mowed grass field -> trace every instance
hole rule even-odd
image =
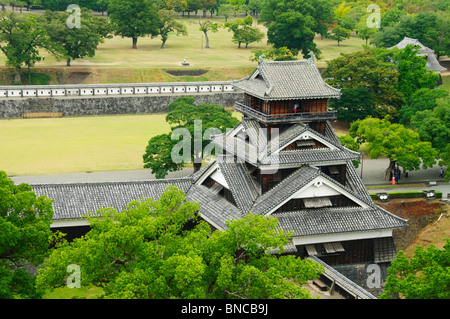
[[[149,140],[153,136],[170,132],[170,127],[165,120],[166,114],[151,114],[149,115],[126,115],[33,119],[22,119],[0,120],[0,169],[6,172],[10,176],[54,174],[83,172],[143,169],[143,161],[142,157]],[[241,118],[241,113],[234,113],[234,117]]]
[[[143,169],[142,157],[149,139],[153,136],[169,132],[170,127],[165,121],[165,114],[145,115],[108,116],[68,118],[0,120],[0,170],[4,170],[9,176],[20,175],[31,175],[97,171]]]

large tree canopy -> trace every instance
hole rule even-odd
[[[430,142],[421,141],[419,134],[406,128],[400,124],[393,124],[386,119],[381,119],[369,117],[363,120],[358,120],[352,123],[349,132],[350,136],[357,139],[358,144],[367,143],[367,150],[370,158],[387,157],[390,161],[389,167],[386,170],[386,179],[388,179],[391,169],[396,165],[400,166],[407,170],[417,170],[421,168],[428,168],[435,164],[438,153],[432,146]]]
[[[144,168],[152,168],[152,172],[158,178],[162,178],[170,171],[175,171],[181,169],[186,163],[193,163],[195,171],[201,168],[203,156],[214,155],[214,148],[207,148],[210,144],[210,136],[213,134],[218,134],[236,126],[239,122],[229,111],[225,110],[222,106],[213,104],[206,104],[194,105],[195,98],[191,97],[178,98],[167,107],[169,111],[166,117],[166,121],[172,125],[171,133],[154,136],[150,139],[143,156]]]
[[[430,142],[435,149],[439,152],[439,159],[440,157],[439,165],[446,166],[445,180],[450,182],[450,143],[449,145],[450,137],[450,98],[447,93],[445,98],[435,99],[436,106],[432,109],[417,112],[412,118],[411,123],[412,127],[419,133],[421,140]]]
[[[442,249],[438,249],[431,243],[427,249],[421,246],[417,247],[414,252],[414,256],[408,260],[405,256],[404,252],[400,251],[397,256],[392,262],[391,266],[388,270],[388,275],[384,292],[380,298],[384,299],[393,298],[418,299],[450,299],[450,239],[447,239],[446,243]]]
[[[104,42],[104,38],[110,37],[112,30],[108,21],[106,18],[93,16],[92,12],[83,10],[79,19],[80,23],[79,27],[69,28],[66,23],[70,13],[60,13],[47,11],[41,18],[42,25],[46,30],[55,49],[56,55],[64,58],[67,62],[67,66],[70,66],[70,61],[75,59],[95,56],[95,52],[99,44]]]
[[[398,73],[394,64],[381,58],[374,48],[364,50],[348,54],[343,54],[339,57],[330,61],[326,69],[322,74],[326,82],[334,87],[344,89],[352,88],[353,89],[366,88],[370,91],[372,100],[374,103],[374,113],[379,117],[383,117],[387,114],[395,114],[401,106],[403,102],[403,94],[397,89],[398,77]]]
[[[159,23],[158,10],[156,2],[149,0],[110,0],[107,10],[109,16],[112,24],[114,25],[116,34],[123,37],[132,38],[132,48],[137,50],[137,42],[139,37],[148,36],[148,35],[157,36],[158,34],[158,27]]]
[[[260,14],[260,20],[266,23],[268,30],[267,32],[268,42],[274,45],[275,48],[286,47],[297,54],[300,50],[306,58],[311,50],[318,56],[320,51],[314,42],[314,38],[316,33],[323,35],[327,35],[327,24],[333,22],[334,17],[333,6],[331,2],[324,0],[266,0]]]
[[[348,89],[366,88],[370,91],[374,105],[374,115],[380,118],[382,118],[388,115],[395,117],[401,108],[408,103],[412,95],[418,90],[422,88],[434,88],[437,82],[437,75],[431,72],[426,69],[426,63],[422,57],[416,55],[417,51],[411,45],[403,49],[367,48],[361,51],[348,54],[341,54],[341,56],[328,62],[327,69],[322,73],[327,83],[337,88]]]
[[[207,223],[198,219],[198,204],[186,201],[184,193],[175,187],[168,187],[159,200],[145,199],[130,203],[125,211],[119,212],[109,208],[98,211],[102,218],[98,219],[94,216],[89,217],[92,228],[84,238],[80,238],[56,248],[39,270],[38,283],[43,290],[66,285],[67,265],[77,264],[81,272],[81,285],[88,285],[92,284],[103,288],[105,298],[154,298],[158,299],[165,298],[221,298],[311,298],[310,293],[301,286],[310,279],[318,276],[322,268],[310,260],[302,260],[293,256],[279,256],[267,254],[266,250],[281,249],[287,244],[290,234],[284,232],[278,227],[276,218],[251,215],[230,223],[227,230],[211,232],[210,227]]]
[[[25,184],[16,185],[9,179],[4,171],[0,171],[0,299],[17,297],[24,298],[38,298],[42,295],[36,291],[35,278],[28,273],[25,266],[32,265],[38,266],[44,259],[50,246],[50,239],[53,233],[50,229],[51,219],[53,215],[52,200],[43,197],[37,197],[29,185]]]
[[[8,12],[4,10],[0,12],[0,49],[5,55],[7,59],[6,65],[15,68],[15,83],[21,84],[21,80],[20,71],[23,66],[29,67],[33,67],[36,62],[40,61],[42,57],[39,52],[40,47],[50,48],[49,40],[44,29],[37,23],[36,18],[32,15],[21,16],[14,12]]]

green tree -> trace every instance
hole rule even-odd
[[[0,49],[5,55],[7,59],[6,65],[15,68],[15,74],[14,83],[21,83],[21,70],[24,65],[29,68],[34,66],[34,64],[42,59],[42,55],[38,52],[40,48],[50,48],[49,44],[49,40],[45,30],[40,27],[33,15],[20,16],[13,12],[0,11]]]
[[[329,106],[337,111],[337,118],[344,121],[348,122],[352,122],[359,119],[363,119],[369,116],[374,115],[373,102],[372,96],[368,88],[364,87],[360,87],[358,88],[347,88],[341,90],[341,96],[339,99],[335,99],[330,102]]]
[[[184,24],[180,23],[175,20],[176,13],[170,10],[160,10],[159,15],[160,21],[158,27],[159,32],[158,32],[161,37],[162,45],[161,43],[161,48],[165,48],[165,44],[168,38],[170,33],[174,32],[178,35],[188,36],[187,30]]]
[[[105,298],[123,299],[172,298],[210,298],[307,298],[312,296],[301,285],[306,283],[308,279],[317,277],[322,269],[316,263],[291,256],[278,256],[266,254],[267,250],[278,249],[282,251],[289,239],[290,234],[284,232],[278,227],[276,218],[248,215],[239,220],[228,223],[228,229],[212,233],[208,224],[198,218],[198,204],[186,201],[185,193],[175,187],[169,186],[159,200],[145,199],[132,202],[121,213],[107,207],[98,211],[102,218],[88,217],[92,228],[84,237],[59,246],[55,249],[39,270],[38,283],[43,290],[65,285],[67,265],[76,264],[80,267],[83,285],[95,285],[103,288]]]
[[[110,0],[107,10],[110,19],[115,29],[115,34],[132,39],[132,48],[137,50],[137,42],[139,37],[147,36],[149,35],[154,36],[158,36],[158,22],[159,24],[158,9],[156,3],[150,0]]]
[[[380,51],[383,56],[387,55],[392,58],[393,62],[397,67],[398,75],[398,80],[397,84],[398,90],[402,92],[407,103],[414,92],[421,88],[435,89],[439,75],[432,71],[428,71],[426,67],[426,62],[423,57],[417,55],[418,49],[409,44],[403,49],[400,50],[396,48],[389,50],[385,53]]]
[[[373,37],[377,30],[376,28],[369,28],[367,24],[367,19],[369,15],[366,15],[362,17],[361,18],[355,27],[358,32],[358,36],[365,41],[366,46],[368,44],[368,40]]]
[[[332,33],[330,35],[329,33],[329,38],[336,40],[338,44],[338,46],[340,46],[340,42],[346,39],[350,38],[351,34],[351,30],[345,28],[339,25],[337,25],[332,29]]]
[[[232,15],[233,11],[233,5],[229,3],[223,3],[225,4],[221,4],[218,11],[218,15],[224,16],[225,18],[225,22],[227,22],[229,17]]]
[[[278,48],[272,48],[265,50],[258,49],[256,50],[252,50],[252,53],[254,53],[253,57],[250,58],[251,61],[257,61],[261,58],[270,60],[279,61],[286,61],[297,60],[297,59],[291,51],[286,47],[282,47]]]
[[[412,117],[419,111],[432,110],[436,107],[438,99],[443,98],[449,96],[449,92],[444,89],[439,89],[421,88],[412,94],[409,102],[402,107],[399,112],[399,121],[401,124],[408,125]]]
[[[446,166],[445,178],[446,182],[450,180],[450,143],[449,145],[450,137],[450,98],[447,93],[446,98],[440,98],[435,101],[436,106],[432,109],[417,112],[411,119],[411,125],[419,134],[422,141],[430,142],[434,148],[438,151],[440,160],[439,163],[440,166]]]
[[[363,87],[369,89],[374,103],[374,113],[378,117],[383,117],[389,114],[395,116],[398,110],[404,102],[402,92],[398,90],[397,84],[398,80],[398,73],[396,69],[396,65],[386,59],[381,58],[375,48],[368,48],[364,50],[348,54],[341,54],[341,56],[328,62],[327,68],[322,74],[326,82],[334,87],[342,89],[352,88],[355,89]]]
[[[217,23],[212,22],[211,20],[201,21],[199,19],[199,30],[203,32],[204,34],[205,39],[206,43],[205,44],[205,48],[209,48],[209,43],[208,32],[210,31],[214,33],[218,31],[218,29],[221,25]]]
[[[406,170],[417,170],[421,168],[425,169],[434,165],[438,156],[438,152],[433,148],[430,142],[421,141],[418,133],[408,129],[400,124],[393,124],[387,119],[379,119],[369,117],[363,120],[358,120],[352,123],[348,134],[355,139],[360,144],[367,143],[368,156],[373,159],[381,157],[385,157],[389,159],[389,165],[385,173],[385,177],[388,181],[390,172],[396,165],[402,167]]]
[[[305,58],[312,51],[319,57],[320,51],[314,42],[315,34],[327,35],[328,25],[333,22],[334,18],[332,3],[325,0],[290,0],[286,1],[278,0],[266,0],[260,14],[260,20],[266,24],[268,30],[267,32],[268,42],[272,44],[275,48],[286,47],[296,55],[300,50]]]
[[[195,172],[200,169],[202,162],[203,156],[211,154],[205,151],[210,142],[209,138],[211,134],[218,134],[225,131],[226,129],[235,127],[239,122],[231,113],[219,105],[207,104],[194,105],[195,98],[191,97],[178,98],[167,107],[169,111],[166,117],[166,121],[172,125],[171,133],[159,135],[150,139],[143,156],[144,168],[152,168],[152,172],[158,178],[162,178],[170,171],[175,171],[180,169],[187,163],[193,163]]]
[[[50,229],[51,219],[53,215],[52,201],[43,196],[37,197],[29,185],[25,184],[16,185],[9,179],[4,171],[0,171],[0,299],[17,297],[24,298],[39,298],[43,296],[36,290],[35,281],[35,276],[30,275],[26,270],[25,266],[33,265],[37,266],[43,262],[50,246],[50,239],[53,233]]]
[[[60,13],[47,11],[42,17],[41,21],[42,27],[46,29],[56,53],[57,56],[64,58],[67,62],[67,66],[70,66],[71,60],[87,57],[93,57],[99,44],[104,42],[104,38],[110,38],[112,30],[106,18],[93,16],[91,11],[87,11],[83,10],[80,17],[80,27],[69,28],[66,23],[70,13]]]
[[[253,22],[253,18],[251,16],[247,16],[246,18],[242,20],[238,19],[232,22],[226,23],[225,26],[228,30],[233,32],[233,42],[238,43],[238,47],[241,48],[241,43],[245,44],[247,49],[249,43],[257,42],[261,41],[264,35],[257,27],[252,26]]]
[[[388,271],[384,293],[379,297],[383,299],[401,298],[410,299],[450,299],[450,240],[446,238],[446,243],[442,249],[436,248],[432,243],[426,249],[418,245],[414,251],[414,256],[408,260],[403,251],[399,251],[397,256],[392,262],[392,264]]]

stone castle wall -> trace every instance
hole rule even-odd
[[[27,97],[0,99],[0,118],[22,118],[24,115],[34,113],[62,113],[62,116],[80,116],[103,115],[132,114],[138,114],[161,113],[167,112],[167,106],[178,97],[191,96],[196,98],[196,104],[206,103],[211,104],[217,104],[226,107],[230,107],[234,106],[236,102],[242,100],[242,93],[230,92],[218,92],[214,93],[179,93],[151,95],[127,95],[105,96],[75,96],[53,97]]]

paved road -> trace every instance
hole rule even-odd
[[[147,169],[143,170],[117,171],[94,172],[88,173],[77,173],[50,175],[17,176],[11,178],[16,184],[23,183],[35,184],[46,183],[67,183],[90,182],[127,181],[134,181],[152,179],[156,177]],[[445,182],[439,175],[440,167],[436,164],[434,167],[423,170],[413,171],[409,172],[408,178],[402,177],[399,182],[399,186],[403,185],[423,183],[427,185],[424,189],[432,189],[443,192],[444,196],[450,193],[450,184]],[[391,185],[389,181],[384,180],[384,172],[390,162],[386,159],[377,159],[373,160],[365,159],[358,169],[366,186],[383,185],[387,186]],[[193,168],[187,168],[180,171],[169,173],[166,178],[175,178],[189,175],[193,172]],[[436,181],[438,185],[432,186],[428,186],[428,181]],[[411,188],[411,187],[404,188],[410,190],[415,189],[424,190],[423,186]],[[396,191],[404,189],[402,188],[396,188]],[[384,190],[377,188],[377,192]]]

